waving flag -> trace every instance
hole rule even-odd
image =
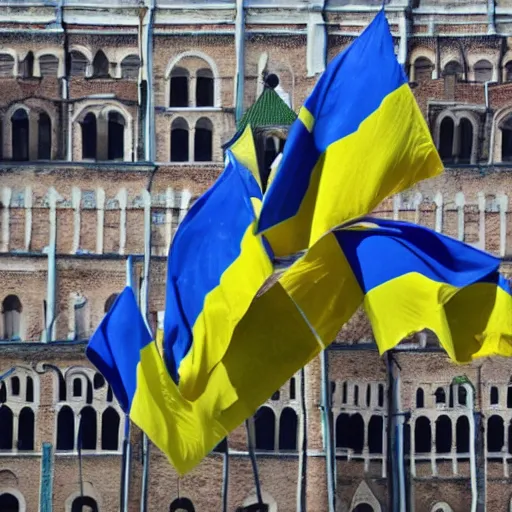
[[[309,247],[325,233],[347,221],[369,213],[385,198],[406,189],[421,180],[441,173],[443,167],[425,121],[407,83],[407,79],[394,54],[394,45],[384,11],[381,11],[363,33],[342,53],[330,63],[302,108],[298,119],[291,128],[277,173],[265,197],[258,228],[267,238],[276,256],[286,256]]]
[[[428,329],[434,332],[452,360],[462,362],[486,355],[512,356],[512,295],[508,283],[499,273],[500,259],[424,227],[404,222],[367,218],[334,231],[320,239],[306,255],[293,266],[295,274],[303,273],[304,280],[315,279],[324,286],[329,298],[325,308],[319,308],[317,291],[300,294],[296,287],[302,281],[295,276],[295,285],[289,286],[284,275],[283,284],[292,294],[306,317],[320,326],[317,330],[327,344],[362,303],[372,325],[375,338],[381,353],[391,349],[412,333]]]

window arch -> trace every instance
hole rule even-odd
[[[443,72],[443,76],[445,77],[449,76],[453,76],[458,80],[462,79],[463,70],[462,66],[459,62],[455,61],[449,61],[445,66]]]
[[[93,63],[93,78],[110,78],[109,67],[109,62],[105,54],[102,50],[98,50],[94,58]]]
[[[463,117],[460,121],[459,130],[459,162],[465,164],[471,163],[471,159],[473,147],[473,126],[471,122],[467,118]]]
[[[279,427],[279,450],[297,450],[297,432],[298,422],[296,413],[291,407],[285,407],[281,413]]]
[[[86,496],[80,496],[73,500],[71,508],[71,512],[81,512],[86,509],[88,512],[98,512],[99,510],[97,503],[93,498]]]
[[[13,414],[10,408],[5,405],[0,405],[0,450],[12,450],[13,446]]]
[[[97,159],[97,121],[96,116],[92,113],[88,113],[80,124],[81,125],[82,141],[82,159]]]
[[[184,162],[189,161],[189,131],[187,122],[182,118],[176,118],[171,125],[171,137],[170,160],[174,162]]]
[[[34,413],[32,409],[28,407],[24,407],[20,412],[18,423],[18,450],[29,451],[34,450],[34,440],[35,418]]]
[[[481,83],[487,82],[492,80],[493,70],[492,63],[485,59],[482,59],[475,63],[474,68],[474,73],[475,81]]]
[[[115,302],[119,294],[115,293],[113,294],[111,294],[106,301],[104,307],[104,311],[105,313],[109,312],[111,308]]]
[[[50,117],[46,113],[42,112],[39,116],[38,121],[38,160],[51,160],[51,145],[52,141],[51,130],[52,130]]]
[[[75,420],[73,410],[68,406],[62,407],[57,416],[57,437],[56,450],[65,450],[69,451],[74,449],[75,425]]]
[[[358,454],[362,453],[364,446],[364,438],[365,426],[363,418],[360,414],[357,413],[350,416],[349,425],[349,446],[353,451],[353,452]]]
[[[121,79],[137,80],[139,75],[140,59],[138,55],[127,55],[121,62]]]
[[[15,61],[14,57],[12,55],[5,53],[0,53],[0,77],[11,77],[14,75]]]
[[[34,55],[32,51],[29,51],[26,56],[24,60],[21,63],[21,73],[20,73],[23,78],[29,78],[33,77],[34,65]]]
[[[275,415],[272,409],[264,406],[258,410],[254,420],[255,428],[255,444],[257,450],[266,450],[270,451],[275,449]]]
[[[211,70],[203,68],[198,70],[196,76],[196,107],[214,107],[214,78],[213,74]]]
[[[72,50],[69,55],[69,72],[70,76],[86,76],[89,63],[88,58],[81,52],[76,50]]]
[[[442,404],[446,405],[446,393],[444,389],[440,387],[438,388],[437,388],[435,392],[436,404]]]
[[[500,452],[503,450],[504,442],[504,419],[497,415],[493,415],[488,419],[487,426],[487,448],[488,452]]]
[[[450,418],[445,415],[441,415],[436,421],[436,453],[450,453],[452,446],[452,427]]]
[[[417,82],[423,82],[432,79],[432,72],[434,68],[434,64],[426,57],[418,57],[414,62],[414,80]]]
[[[470,427],[468,418],[466,416],[462,416],[457,419],[456,428],[456,449],[457,453],[469,453],[470,444]]]
[[[336,448],[349,448],[350,444],[349,442],[350,426],[350,416],[345,413],[340,413],[336,420],[336,434],[335,438]]]
[[[512,81],[512,61],[510,61],[506,63],[504,67],[505,71],[505,81],[508,82]]]
[[[29,120],[27,110],[20,108],[15,111],[11,117],[12,141],[12,157],[14,161],[29,161]]]
[[[374,454],[383,454],[383,442],[384,422],[382,416],[372,416],[369,422],[368,427],[368,443],[369,453]]]
[[[414,439],[415,445],[415,453],[427,453],[431,452],[432,446],[432,437],[430,420],[425,417],[418,417],[415,423]]]
[[[504,121],[500,124],[500,128],[502,137],[501,158],[502,162],[508,162],[512,161],[512,116],[507,116]]]
[[[54,55],[50,54],[46,54],[39,57],[40,77],[50,76],[54,76],[54,77],[58,76],[59,64],[59,59]]]
[[[97,446],[97,413],[92,407],[86,406],[81,410],[80,415],[79,437],[81,438],[81,448],[87,450],[95,450]]]
[[[176,498],[170,505],[169,512],[180,512],[184,511],[189,512],[195,512],[195,508],[191,500],[185,497]]]
[[[196,123],[194,139],[194,160],[201,162],[207,161],[208,162],[212,161],[212,152],[213,146],[212,142],[213,134],[213,123],[207,118],[201,118]]]
[[[422,388],[418,388],[416,392],[416,408],[423,408],[424,406],[424,391]]]
[[[189,72],[185,68],[179,67],[175,67],[172,71],[170,77],[170,107],[189,107]]]
[[[125,123],[125,119],[120,113],[111,111],[108,115],[108,160],[124,160],[124,145]]]
[[[441,122],[439,134],[439,153],[443,161],[447,163],[453,162],[453,147],[454,141],[455,125],[454,120],[450,117],[445,117]]]
[[[102,414],[102,450],[110,450],[117,451],[119,448],[119,435],[120,417],[116,410],[112,407],[108,407]]]
[[[3,512],[19,512],[20,508],[20,504],[17,497],[10,493],[7,492],[0,494],[0,510]]]
[[[7,340],[19,340],[21,337],[21,321],[22,305],[20,299],[15,295],[9,295],[2,301],[3,329],[3,338]]]

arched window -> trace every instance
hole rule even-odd
[[[34,425],[35,421],[34,412],[28,407],[26,407],[21,410],[18,421],[18,450],[29,451],[34,450]]]
[[[436,404],[446,404],[446,394],[444,389],[442,388],[437,388],[437,391],[436,389],[435,394]]]
[[[466,118],[462,118],[460,122],[459,131],[460,148],[459,153],[459,162],[465,164],[471,163],[471,159],[473,142],[473,126],[471,122]]]
[[[123,79],[134,80],[138,79],[140,65],[140,61],[139,56],[135,55],[129,55],[122,60],[121,65],[121,76]]]
[[[509,116],[502,122],[500,126],[502,138],[501,159],[504,162],[508,162],[512,161],[512,116]]]
[[[2,404],[6,403],[7,399],[7,394],[6,385],[4,381],[0,381],[0,404]]]
[[[58,76],[59,61],[57,57],[50,54],[39,56],[40,74],[42,77],[49,76]]]
[[[213,126],[210,120],[206,118],[202,118],[197,121],[195,129],[194,150],[194,160],[201,162],[208,162],[212,161],[212,146]]]
[[[115,409],[109,406],[102,414],[102,450],[112,450],[117,451],[119,448],[119,433],[120,419],[119,415]]]
[[[371,403],[371,384],[369,384],[367,385],[366,394],[366,406],[369,407],[370,407]]]
[[[105,54],[101,49],[96,54],[93,61],[93,78],[109,78],[110,75],[109,70],[109,62]]]
[[[496,386],[492,386],[490,390],[490,404],[493,405],[498,405],[499,401],[499,396],[498,389]]]
[[[383,438],[384,424],[382,416],[372,416],[369,422],[368,427],[368,443],[369,453],[378,454],[383,454]]]
[[[12,134],[12,157],[14,161],[29,161],[29,121],[27,112],[23,109],[18,109],[13,114],[11,118]]]
[[[430,453],[432,448],[432,437],[430,421],[427,417],[419,417],[415,423],[415,430],[414,434],[415,450],[416,453]]]
[[[115,302],[119,294],[115,293],[113,294],[111,294],[106,301],[104,307],[104,311],[105,313],[109,312],[111,308]]]
[[[444,69],[443,74],[444,77],[451,76],[455,76],[458,81],[462,78],[463,71],[462,66],[459,62],[455,61],[450,61],[450,62],[446,64]]]
[[[336,433],[335,440],[336,448],[349,448],[350,419],[349,415],[345,413],[341,413],[336,420]]]
[[[487,82],[492,80],[493,71],[493,67],[491,63],[487,60],[481,60],[474,64],[475,81],[481,83]]]
[[[283,409],[280,417],[279,432],[279,450],[297,450],[297,413],[291,408],[287,407]]]
[[[14,72],[15,58],[8,54],[0,54],[0,77],[12,77]]]
[[[86,496],[74,498],[73,504],[72,502],[71,512],[98,512],[99,510],[98,506],[96,502],[93,498]]]
[[[56,450],[74,450],[75,423],[74,414],[72,410],[69,406],[64,406],[59,412],[57,418],[57,437]]]
[[[5,405],[0,405],[0,450],[12,450],[13,446],[13,415],[11,409]]]
[[[38,124],[38,160],[51,160],[51,143],[52,139],[51,134],[51,122],[50,117],[44,112],[39,115]]]
[[[414,60],[414,81],[419,82],[426,81],[432,79],[432,73],[434,66],[432,62],[427,58],[421,57]]]
[[[89,62],[85,55],[78,51],[75,50],[70,52],[70,58],[69,56],[70,63],[70,67],[69,72],[70,76],[82,76],[82,77],[86,75],[87,69]]]
[[[29,376],[27,376],[26,383],[26,401],[30,403],[30,402],[34,402],[34,388],[33,379]]]
[[[182,118],[176,118],[171,125],[171,149],[170,153],[172,162],[185,162],[189,160],[189,135],[187,122]]]
[[[18,499],[13,495],[8,493],[0,494],[0,510],[3,512],[19,512],[20,508]]]
[[[108,117],[108,160],[120,160],[124,159],[124,142],[125,120],[123,116],[116,112],[109,112]]]
[[[195,512],[194,506],[191,500],[185,497],[181,497],[174,499],[170,506],[169,512]]]
[[[439,153],[441,157],[444,162],[449,163],[453,162],[453,151],[454,133],[455,127],[453,119],[449,117],[445,117],[442,121],[440,126],[439,139]]]
[[[77,378],[73,379],[73,397],[82,397],[83,392],[82,387],[82,381],[80,378]]]
[[[378,387],[378,405],[379,407],[383,407],[384,405],[384,386],[383,384],[379,384]]]
[[[349,446],[353,451],[353,452],[358,454],[362,453],[364,445],[364,435],[365,427],[363,417],[359,414],[354,414],[350,416],[349,427]]]
[[[210,69],[198,69],[196,77],[196,107],[210,107],[214,106],[214,79],[213,74]]]
[[[4,300],[2,304],[3,324],[4,329],[3,338],[7,340],[19,340],[21,336],[21,331],[20,327],[21,321],[22,305],[19,299],[16,295],[8,295]]]
[[[508,388],[507,389],[507,408],[512,408],[512,385],[509,384]],[[511,444],[512,446],[512,443]]]
[[[488,419],[487,428],[487,452],[500,452],[503,450],[504,442],[504,419],[497,415],[493,415]]]
[[[21,62],[20,71],[20,75],[24,78],[29,78],[33,77],[34,60],[34,56],[32,51],[29,51],[26,56],[25,59]]]
[[[347,403],[348,396],[348,384],[347,382],[343,382],[342,387],[342,403],[345,404]]]
[[[505,66],[505,81],[508,82],[512,81],[512,61],[509,61]]]
[[[275,450],[275,416],[273,410],[267,407],[261,407],[257,412],[255,418],[255,444],[257,450]]]
[[[289,387],[290,385],[290,400],[295,400],[296,398],[296,381],[294,377],[293,376],[290,380]]]
[[[436,421],[436,449],[437,453],[450,453],[452,445],[452,428],[451,421],[449,417],[445,415],[439,417]]]
[[[20,381],[19,377],[15,376],[11,378],[11,392],[12,396],[19,396],[20,394]]]
[[[102,374],[97,372],[96,372],[93,378],[93,385],[95,390],[102,388],[105,384],[105,380]]]
[[[359,387],[358,385],[354,385],[353,404],[354,406],[358,406],[359,404]]]
[[[87,450],[95,450],[97,447],[97,415],[95,410],[91,407],[87,406],[81,410],[80,417],[79,436],[81,436],[81,448]]]
[[[457,453],[469,453],[469,446],[470,440],[469,433],[470,427],[468,418],[466,416],[462,416],[457,419],[456,428],[456,449]]]
[[[189,74],[187,70],[176,66],[172,71],[170,77],[170,107],[189,107]]]
[[[458,404],[461,406],[466,406],[468,405],[467,401],[468,397],[467,396],[467,392],[466,388],[462,385],[458,385]]]
[[[424,392],[422,388],[418,388],[416,392],[416,408],[423,408],[424,406]]]
[[[82,159],[97,159],[97,123],[96,116],[92,113],[88,113],[85,117],[81,123],[82,141]]]

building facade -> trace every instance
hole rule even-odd
[[[126,422],[110,388],[83,355],[87,340],[126,282],[126,256],[134,255],[137,292],[142,291],[145,233],[151,232],[149,315],[153,328],[163,319],[166,255],[177,226],[197,197],[208,188],[223,169],[223,147],[248,118],[257,127],[261,166],[268,168],[283,147],[287,129],[326,64],[360,33],[380,8],[381,0],[53,0],[0,0],[0,449],[0,511],[120,511],[122,489],[128,495],[127,511],[188,510],[221,512],[223,483],[228,474],[228,511],[257,502],[245,427],[228,436],[229,468],[222,450],[213,453],[193,472],[180,480],[163,455],[153,446],[147,454],[140,430],[131,426],[129,472],[123,472],[123,442]],[[396,496],[408,512],[512,511],[512,361],[488,358],[463,366],[452,365],[429,332],[404,341],[392,358],[380,358],[362,312],[347,323],[324,357],[313,361],[273,396],[255,415],[256,451],[263,498],[270,512],[292,512],[303,495],[308,512],[328,512],[331,497],[336,497],[336,512],[389,512]],[[397,52],[447,169],[445,173],[381,204],[374,215],[418,222],[503,257],[503,272],[511,274],[512,213],[512,0],[391,0],[385,5]],[[393,481],[393,461],[403,459],[404,487]]]

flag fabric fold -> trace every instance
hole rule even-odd
[[[443,166],[423,116],[407,83],[407,79],[394,54],[394,44],[384,12],[381,11],[361,35],[343,52],[330,63],[307,99],[290,131],[276,175],[265,196],[257,230],[265,234],[276,256],[285,256],[310,247],[325,233],[345,222],[370,213],[383,199],[408,188],[419,181],[442,173]]]

